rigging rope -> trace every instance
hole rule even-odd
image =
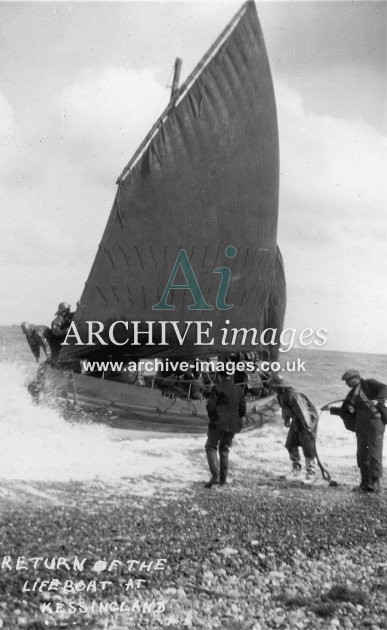
[[[316,459],[322,476],[324,480],[328,482],[330,487],[337,487],[339,486],[338,482],[333,480],[328,470],[324,467],[319,458],[317,450],[316,439],[314,438],[315,451],[316,455]],[[323,411],[328,410],[330,405],[337,403],[342,402],[342,398],[341,400],[336,400],[326,404],[321,409],[320,413],[318,417],[319,422],[321,415]]]

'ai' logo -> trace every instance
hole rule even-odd
[[[194,303],[188,306],[188,310],[213,310],[213,306],[207,303],[205,300],[194,272],[187,255],[185,249],[181,249],[177,257],[161,298],[158,304],[152,306],[152,310],[175,310],[175,306],[167,303],[167,301],[170,290],[183,289],[187,289],[191,291]],[[215,306],[219,310],[230,310],[235,305],[226,303],[226,296],[231,277],[231,270],[227,267],[219,267],[213,270],[213,272],[221,275]],[[237,254],[237,248],[231,245],[226,248],[225,253],[228,258],[233,259]],[[180,269],[186,280],[186,284],[175,284],[175,279]]]

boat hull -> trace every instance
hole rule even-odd
[[[40,390],[40,398],[44,400],[59,398],[85,410],[107,412],[102,421],[113,428],[186,434],[205,433],[208,426],[208,418],[205,398],[194,399],[180,397],[172,394],[166,395],[150,381],[146,384],[138,382],[132,384],[97,378],[77,373],[50,368],[45,371],[43,385]],[[247,398],[247,410],[243,422],[242,431],[252,430],[261,426],[273,417],[277,409],[276,396],[272,395],[263,398]],[[101,422],[101,414],[96,414],[97,420]]]

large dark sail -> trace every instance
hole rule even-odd
[[[212,321],[213,346],[197,346],[196,330],[189,329],[182,345],[172,330],[166,339],[168,346],[131,345],[83,346],[72,345],[62,348],[61,361],[65,363],[81,357],[100,356],[195,356],[250,348],[238,340],[226,347],[215,333],[225,326],[264,329],[273,323],[281,331],[285,306],[285,287],[282,262],[277,247],[277,224],[279,177],[278,133],[274,92],[266,50],[254,2],[246,2],[174,98],[118,180],[118,190],[109,219],[77,311],[75,322],[82,339],[87,342],[86,321],[99,320],[107,330],[114,321],[154,321],[154,342],[160,336],[157,322],[174,320],[182,323],[192,321]],[[184,249],[205,301],[213,310],[189,310],[194,301],[191,289],[171,289],[167,301],[175,310],[153,310],[159,303],[180,251]],[[231,273],[225,304],[234,305],[228,310],[217,308],[217,296],[222,276],[217,269],[228,267]],[[131,326],[128,330],[117,327],[115,333],[118,342],[131,337]],[[182,266],[173,283],[188,284]],[[227,257],[226,251],[238,252],[233,258]]]

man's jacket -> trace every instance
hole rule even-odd
[[[282,415],[285,422],[291,420],[295,422],[297,430],[301,431],[303,430],[312,432],[314,434],[316,433],[319,414],[316,408],[310,400],[303,394],[290,387],[286,387],[283,391],[278,391],[278,400],[282,410]]]
[[[67,314],[58,314],[54,319],[51,324],[51,331],[54,337],[61,340],[66,338],[67,332],[74,317],[74,313],[69,313]]]
[[[242,424],[241,418],[246,414],[246,404],[243,392],[243,388],[228,380],[224,381],[215,385],[211,391],[210,398],[207,404],[207,412],[210,419],[210,424],[215,425],[217,429],[234,433],[241,432]]]
[[[36,359],[38,360],[40,355],[40,349],[42,348],[46,355],[47,359],[51,359],[52,355],[52,351],[51,347],[52,343],[52,337],[51,330],[47,326],[41,325],[31,325],[31,329],[27,332],[26,337],[29,345]]]
[[[381,419],[386,425],[387,421],[387,409],[386,405],[387,397],[387,385],[384,384],[374,379],[362,379],[360,383],[360,387],[356,386],[355,388],[351,389],[340,408],[332,407],[329,412],[333,415],[339,415],[343,420],[345,427],[351,431],[359,432],[368,427],[371,419]],[[376,405],[371,401],[377,401]]]

